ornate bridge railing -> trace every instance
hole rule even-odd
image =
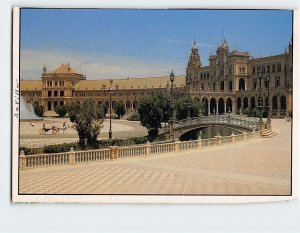
[[[175,124],[174,131],[176,131],[183,128],[193,128],[196,126],[216,124],[221,124],[229,126],[245,128],[251,130],[259,130],[259,120],[258,118],[246,117],[235,115],[215,115],[213,116],[206,116],[187,119],[181,120],[176,122]],[[161,134],[166,133],[170,131],[169,125],[167,125],[159,130],[159,134]]]

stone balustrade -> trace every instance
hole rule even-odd
[[[258,131],[247,132],[241,134],[226,136],[215,136],[214,138],[193,140],[187,141],[177,141],[172,142],[151,144],[148,142],[142,145],[137,145],[122,147],[114,146],[104,149],[81,151],[75,151],[72,147],[69,152],[61,153],[45,154],[31,155],[25,156],[24,151],[21,151],[19,158],[19,163],[20,169],[32,168],[39,167],[59,165],[72,165],[87,162],[113,160],[131,157],[144,156],[149,156],[153,154],[159,154],[176,153],[182,151],[205,148],[213,146],[221,146],[222,144],[235,143],[241,141],[246,141],[255,138],[260,137],[260,132]]]

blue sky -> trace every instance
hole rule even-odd
[[[46,9],[22,9],[21,14],[21,78],[28,79],[39,79],[43,63],[50,71],[63,63],[69,62],[76,69],[86,74],[88,79],[160,76],[168,75],[173,66],[177,75],[184,73],[191,46],[195,37],[199,48],[202,64],[207,65],[210,52],[214,53],[222,38],[223,32],[231,50],[236,46],[238,50],[247,51],[254,57],[273,55],[282,53],[290,40],[292,33],[292,12],[276,10],[136,10]]]

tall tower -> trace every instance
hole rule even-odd
[[[191,53],[189,59],[186,70],[186,76],[187,76],[191,75],[192,79],[192,83],[195,83],[195,81],[197,78],[199,68],[202,67],[202,62],[201,64],[200,56],[198,51],[198,47],[197,47],[195,39],[194,40],[193,45],[191,49]]]

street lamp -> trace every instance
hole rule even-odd
[[[109,135],[109,139],[112,139],[112,98],[113,92],[112,85],[113,81],[114,80],[110,79],[110,87],[109,91],[110,99],[110,122]]]
[[[267,121],[268,129],[271,129],[271,118],[270,103],[269,88],[270,80],[270,76],[269,72],[266,76],[265,83],[266,81],[268,91],[267,98],[268,98],[267,101]]]
[[[174,102],[174,87],[173,83],[175,79],[175,74],[174,76],[173,68],[172,71],[170,75],[171,87],[171,109],[170,126],[170,135],[171,139],[175,139],[173,130],[174,130],[175,119]]]
[[[263,102],[261,92],[261,86],[262,72],[260,67],[258,70],[259,86],[259,95],[258,104],[258,108],[260,115],[259,121],[259,125],[261,133],[262,134],[263,121],[262,118]]]
[[[188,87],[188,97],[187,112],[187,119],[190,119],[190,111],[191,107],[190,98],[190,86],[192,82],[192,80],[191,75],[188,75],[186,81],[186,83]]]

